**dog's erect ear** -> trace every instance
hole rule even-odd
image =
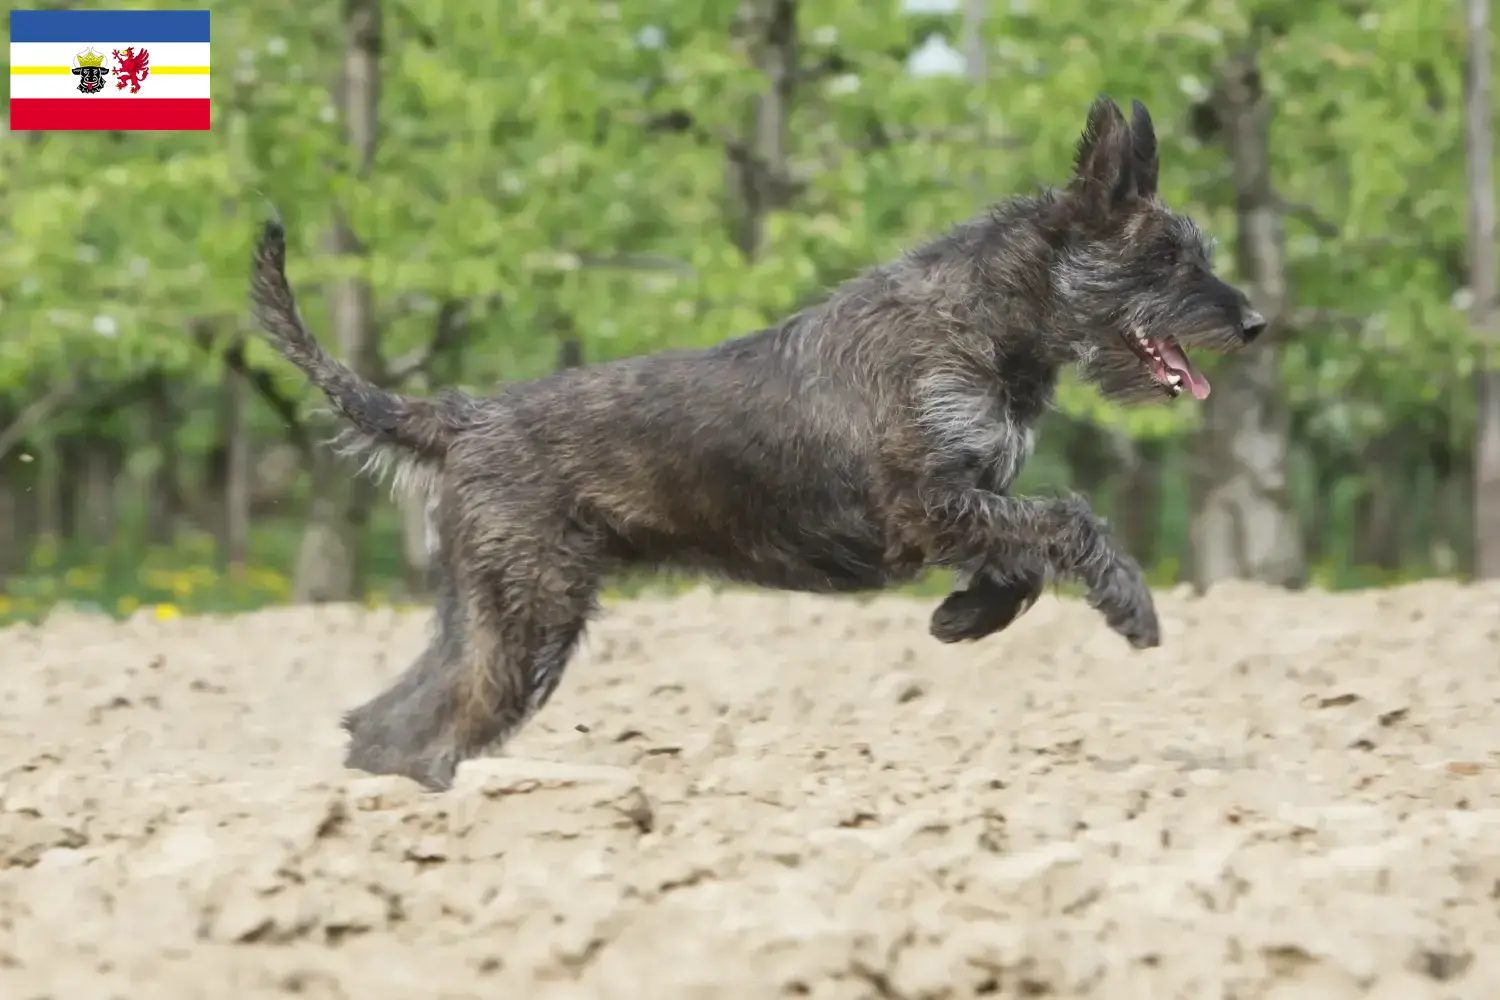
[[[1076,197],[1100,218],[1108,217],[1132,192],[1132,140],[1129,127],[1119,107],[1109,98],[1101,95],[1091,104],[1085,128],[1078,142],[1075,158],[1075,173],[1072,188]]]
[[[1142,102],[1133,99],[1130,128],[1132,143],[1132,175],[1137,193],[1143,200],[1156,197],[1158,187],[1159,165],[1157,140],[1150,114]]]

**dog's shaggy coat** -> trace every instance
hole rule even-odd
[[[1139,648],[1159,644],[1159,625],[1142,572],[1082,500],[1016,498],[1006,492],[1027,458],[1063,365],[1074,363],[1109,396],[1133,400],[1207,394],[1208,384],[1185,357],[1183,344],[1225,349],[1251,339],[1265,326],[1242,293],[1214,276],[1199,228],[1159,200],[1157,145],[1150,117],[1137,101],[1129,123],[1115,103],[1101,97],[1089,111],[1069,186],[1034,197],[1009,199],[902,258],[859,275],[781,324],[709,347],[631,358],[510,385],[493,398],[398,396],[365,381],[328,355],[303,326],[285,275],[284,231],[275,221],[265,227],[254,264],[253,311],[272,343],[322,390],[347,421],[346,449],[389,458],[427,492],[440,584],[431,645],[392,687],[346,715],[350,767],[409,776],[431,788],[448,787],[459,761],[497,749],[549,700],[592,613],[604,574],[626,566],[671,566],[765,587],[821,593],[867,592],[912,579],[931,565],[957,568],[963,585],[933,614],[932,633],[945,641],[977,638],[1009,625],[1053,577],[1080,580],[1109,625]]]

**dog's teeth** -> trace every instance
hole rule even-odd
[[[1175,373],[1168,375],[1168,382],[1174,386],[1178,386],[1181,380],[1181,376]]]

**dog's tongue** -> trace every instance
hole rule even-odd
[[[1210,392],[1210,385],[1207,379],[1194,367],[1180,347],[1174,341],[1166,340],[1158,344],[1158,354],[1169,368],[1181,375],[1194,398],[1201,400],[1206,398]]]

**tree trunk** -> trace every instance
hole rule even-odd
[[[246,565],[250,519],[251,466],[250,441],[246,425],[249,385],[243,373],[244,344],[238,338],[229,348],[231,363],[225,365],[222,406],[222,431],[225,456],[225,470],[222,508],[221,553],[227,570],[232,577],[242,573]]]
[[[1429,549],[1430,564],[1435,573],[1445,576],[1472,573],[1473,538],[1468,508],[1472,493],[1470,489],[1472,466],[1467,460],[1467,455],[1453,447],[1453,422],[1451,414],[1445,413],[1441,431],[1429,440],[1435,486],[1433,523]]]
[[[984,24],[987,18],[990,0],[963,0],[961,24],[960,50],[964,60],[966,74],[975,95],[984,95],[989,71],[987,46],[984,37]],[[988,179],[982,165],[976,164],[969,181],[978,199],[984,200]],[[988,110],[982,107],[976,119],[981,143],[988,141]]]
[[[299,553],[293,597],[300,600],[353,600],[362,595],[361,535],[376,495],[367,477],[342,478],[325,458],[314,460],[314,496],[309,523]],[[356,176],[367,177],[372,166],[378,138],[379,69],[382,47],[382,24],[379,0],[344,0],[346,42],[337,94],[345,141],[354,155]],[[374,316],[373,291],[365,280],[344,277],[333,284],[332,316],[337,339],[348,364],[359,374],[376,382],[384,381]],[[364,247],[352,229],[341,206],[334,205],[334,223],[328,239],[330,250],[341,257],[364,254]]]
[[[7,450],[0,450],[0,593],[4,593],[6,579],[25,570],[35,530],[36,501],[35,482],[38,477],[38,466],[33,449],[23,439]],[[0,428],[9,427],[17,417],[14,408],[0,402]]]
[[[56,507],[56,535],[59,543],[72,543],[78,539],[83,528],[83,483],[86,460],[86,448],[82,436],[76,433],[70,433],[58,438],[56,445],[56,473],[55,477]]]
[[[145,484],[146,521],[145,527],[148,544],[155,546],[170,546],[175,538],[179,513],[177,501],[180,494],[179,473],[179,457],[176,445],[177,412],[171,396],[169,383],[164,374],[158,371],[149,376],[146,397],[148,412],[148,434],[158,453],[158,462]]]
[[[1059,422],[1058,430],[1062,436],[1062,452],[1069,471],[1070,485],[1076,490],[1097,503],[1119,466],[1119,451],[1109,432],[1086,420],[1068,420],[1065,425]]]
[[[1119,504],[1120,533],[1128,552],[1144,567],[1151,568],[1157,562],[1165,446],[1160,439],[1147,439],[1133,443],[1133,448],[1122,477]]]
[[[0,458],[0,593],[4,593],[5,582],[9,577],[19,574],[25,567],[26,549],[30,546],[21,529],[21,509],[26,499],[15,475],[14,463]]]
[[[311,472],[311,497],[307,526],[300,544],[293,579],[292,600],[297,603],[314,603],[349,600],[355,592],[355,554],[351,547],[350,531],[342,530],[343,494],[339,487],[344,483],[333,456],[324,449],[318,449],[313,456]]]
[[[749,260],[757,259],[763,242],[765,216],[785,201],[788,185],[789,119],[796,72],[796,0],[740,0],[733,28],[738,49],[767,77],[767,86],[748,111],[743,140],[727,150],[726,184],[734,243]]]
[[[63,516],[64,456],[62,439],[54,437],[47,448],[39,454],[36,484],[37,501],[36,512],[36,542],[46,537],[54,543],[60,542],[65,535],[67,522]]]
[[[1388,570],[1399,570],[1403,546],[1401,512],[1406,507],[1400,501],[1402,469],[1393,431],[1378,438],[1367,449],[1362,477],[1367,489],[1357,505],[1353,544],[1353,561],[1355,565]]]
[[[1281,397],[1277,356],[1271,346],[1282,329],[1290,301],[1286,280],[1283,225],[1269,174],[1270,101],[1262,91],[1254,49],[1230,58],[1223,71],[1216,96],[1233,170],[1237,211],[1236,266],[1252,300],[1269,322],[1261,343],[1225,360],[1205,406],[1205,426],[1197,442],[1191,562],[1192,580],[1200,590],[1226,578],[1252,579],[1279,585],[1299,585],[1307,579],[1305,554],[1287,481],[1289,415]]]
[[[0,594],[4,593],[6,579],[24,569],[25,559],[23,548],[29,545],[21,529],[20,514],[24,497],[19,475],[21,471],[20,455],[27,450],[19,443],[14,449],[0,452]],[[17,417],[14,406],[0,399],[0,429],[9,427]]]
[[[1335,524],[1334,514],[1335,488],[1345,471],[1342,457],[1306,428],[1306,420],[1293,419],[1292,436],[1302,440],[1311,480],[1308,503],[1300,520],[1303,550],[1311,565],[1319,565],[1330,556],[1332,540],[1330,532]]]
[[[1465,127],[1469,200],[1470,290],[1472,295],[1471,322],[1480,342],[1482,360],[1475,374],[1476,430],[1474,457],[1474,575],[1479,578],[1500,578],[1500,354],[1496,347],[1495,211],[1492,140],[1490,25],[1488,0],[1466,0],[1467,44]]]
[[[92,547],[109,546],[117,536],[118,511],[117,482],[124,465],[123,444],[116,439],[97,430],[91,432],[83,439],[81,451],[81,503],[76,510],[79,518],[76,535]]]
[[[984,39],[984,23],[987,17],[990,0],[964,0],[962,11],[960,49],[965,60],[966,75],[971,83],[982,88],[987,78],[988,71],[987,48]]]
[[[1468,574],[1473,572],[1472,538],[1467,508],[1471,492],[1471,485],[1465,469],[1454,469],[1450,475],[1440,475],[1437,489],[1435,537],[1430,558],[1435,572],[1443,575]]]
[[[565,332],[559,340],[556,367],[559,371],[571,368],[581,367],[584,362],[582,344],[579,338],[573,332]]]

